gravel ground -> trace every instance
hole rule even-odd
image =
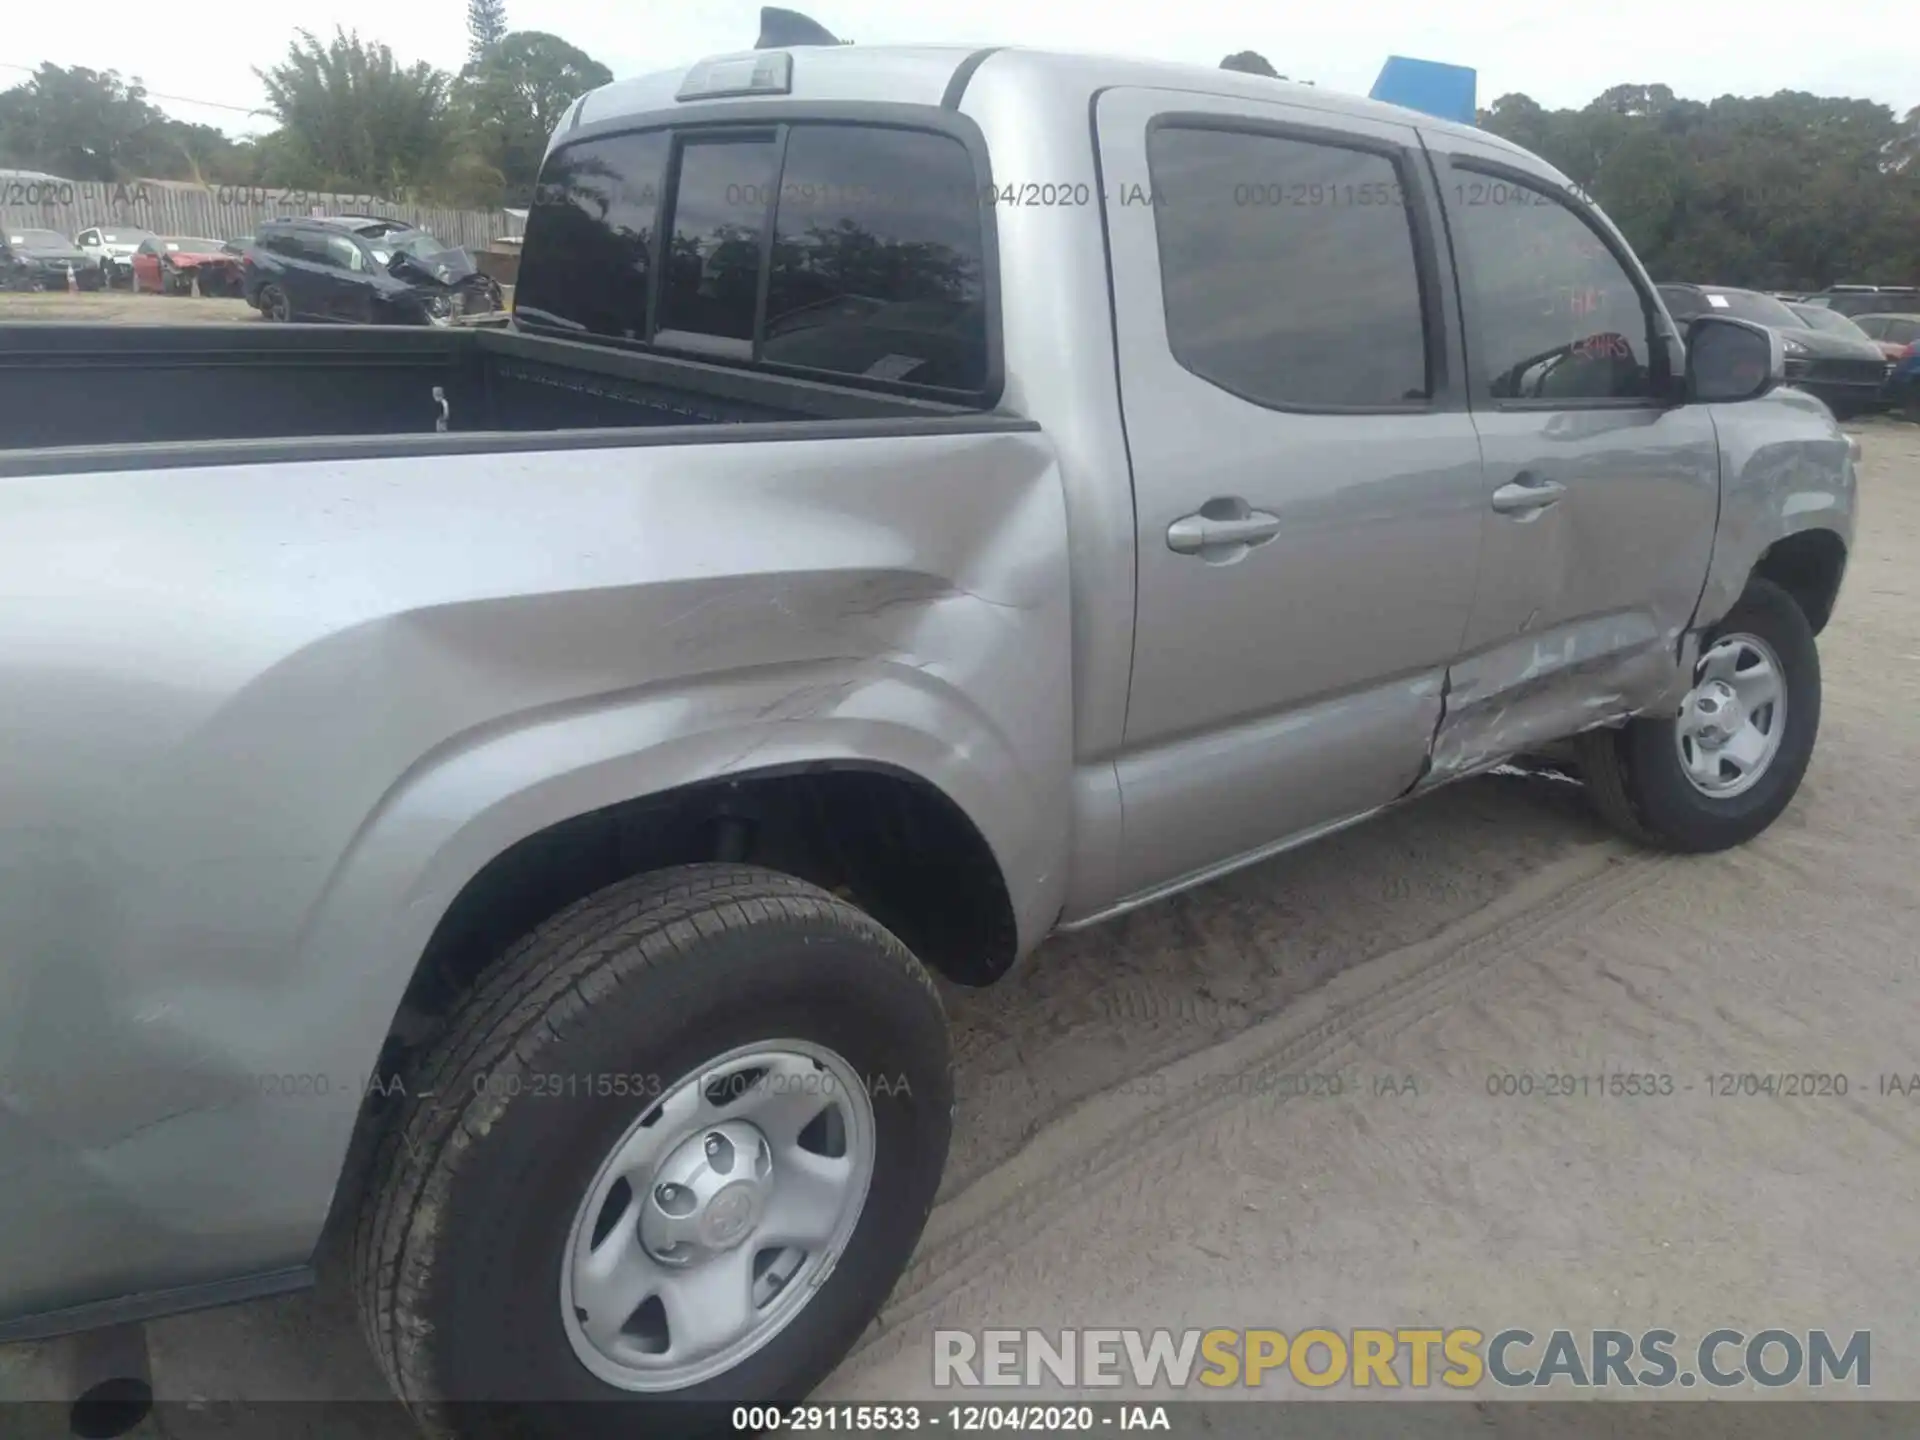
[[[255,321],[258,315],[241,299],[170,296],[119,290],[78,293],[52,292],[32,293],[0,292],[0,322],[37,321],[136,324],[229,324]]]
[[[1920,1072],[1920,945],[1920,426],[1866,423],[1861,533],[1837,614],[1821,645],[1827,697],[1819,748],[1799,799],[1765,837],[1738,852],[1707,858],[1650,856],[1611,838],[1586,813],[1577,787],[1538,778],[1486,777],[1099,930],[1054,941],[996,990],[952,999],[960,1070],[959,1118],[949,1179],[918,1256],[872,1333],[822,1392],[830,1399],[930,1397],[935,1327],[1278,1327],[1672,1328],[1688,1344],[1716,1326],[1873,1331],[1873,1399],[1920,1399],[1920,1100],[1880,1094],[1880,1076]],[[382,1385],[363,1351],[334,1265],[315,1294],[178,1318],[151,1327],[156,1384],[164,1398],[377,1398]],[[1674,1076],[1674,1093],[1634,1101],[1491,1097],[1490,1076],[1625,1070]],[[1715,1096],[1705,1077],[1724,1072],[1845,1074],[1846,1097]],[[1339,1098],[1287,1098],[1228,1080],[1262,1068],[1344,1077]],[[302,1431],[298,1415],[276,1411],[275,1434],[408,1435],[395,1413],[364,1411]],[[45,1358],[27,1347],[0,1353],[0,1396],[45,1393]],[[213,1434],[190,1409],[168,1412],[167,1435]],[[118,302],[174,311],[187,301]]]

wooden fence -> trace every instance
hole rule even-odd
[[[523,234],[524,221],[503,211],[469,211],[412,205],[373,195],[346,195],[248,186],[202,186],[181,182],[143,181],[120,183],[75,182],[54,178],[0,174],[0,224],[14,228],[53,229],[71,238],[87,228],[123,226],[158,233],[224,240],[253,233],[260,223],[273,218],[319,214],[371,214],[401,220],[428,230],[443,242],[479,252],[495,237]]]

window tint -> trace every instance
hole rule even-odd
[[[335,268],[346,270],[357,270],[363,268],[361,255],[358,246],[349,237],[338,235],[322,236],[320,249],[323,262]]]
[[[1556,198],[1539,189],[1457,171],[1447,194],[1455,243],[1466,253],[1471,279],[1467,298],[1478,319],[1478,355],[1471,360],[1495,398],[1566,400],[1642,397],[1652,395],[1650,327],[1639,292],[1599,235]]]
[[[1894,343],[1911,343],[1920,336],[1920,321],[1897,319],[1887,322],[1885,330],[1885,338]]]
[[[568,146],[547,162],[529,214],[515,298],[516,312],[536,322],[545,321],[607,337],[644,341],[652,249],[669,138],[665,131],[588,140]]]
[[[791,130],[780,187],[762,354],[765,360],[845,374],[957,389],[977,389],[985,383],[987,368],[986,304],[980,208],[970,158],[959,141],[929,133],[868,127],[804,125]]]
[[[1148,152],[1169,342],[1178,361],[1195,374],[1254,402],[1301,408],[1388,405],[1422,400],[1430,393],[1423,315],[1412,233],[1398,172],[1392,160],[1374,153],[1276,136],[1182,127],[1158,127],[1149,133]]]
[[[682,145],[673,202],[672,224],[657,331],[679,331],[737,342],[743,351],[752,346],[762,254],[777,158],[772,136],[688,138]]]
[[[1674,320],[1688,320],[1704,312],[1707,304],[1696,291],[1664,286],[1657,288]]]

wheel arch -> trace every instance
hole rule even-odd
[[[712,859],[741,859],[808,879],[865,907],[936,971],[962,984],[990,984],[1045,931],[1060,906],[1066,814],[1034,788],[989,778],[997,747],[956,721],[941,729],[816,715],[686,731],[684,715],[665,714],[687,697],[662,695],[651,702],[561,716],[496,734],[420,767],[365,825],[301,935],[302,965],[356,972],[334,997],[352,1008],[354,1040],[340,1070],[372,1078],[340,1138],[330,1224],[351,1215],[386,1114],[382,1085],[403,1070],[490,959],[543,918],[602,885],[652,868]]]
[[[1747,578],[1768,580],[1787,592],[1800,607],[1815,635],[1820,634],[1830,619],[1846,567],[1847,549],[1844,540],[1834,530],[1812,527],[1782,537],[1761,554]]]

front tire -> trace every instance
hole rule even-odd
[[[1786,590],[1757,577],[1723,620],[1703,639],[1693,685],[1677,716],[1635,719],[1622,729],[1590,732],[1580,738],[1580,761],[1590,797],[1603,818],[1630,838],[1657,848],[1694,853],[1718,851],[1746,842],[1769,827],[1796,794],[1814,750],[1821,710],[1821,673],[1815,637],[1805,614]]]
[[[500,960],[405,1079],[407,1096],[381,1144],[354,1245],[362,1324],[394,1390],[423,1417],[469,1436],[610,1437],[702,1434],[726,1428],[733,1405],[798,1401],[831,1371],[874,1317],[917,1243],[945,1165],[953,1092],[944,1013],[928,975],[896,938],[860,910],[798,879],[747,866],[681,866],[610,886],[547,921]]]

